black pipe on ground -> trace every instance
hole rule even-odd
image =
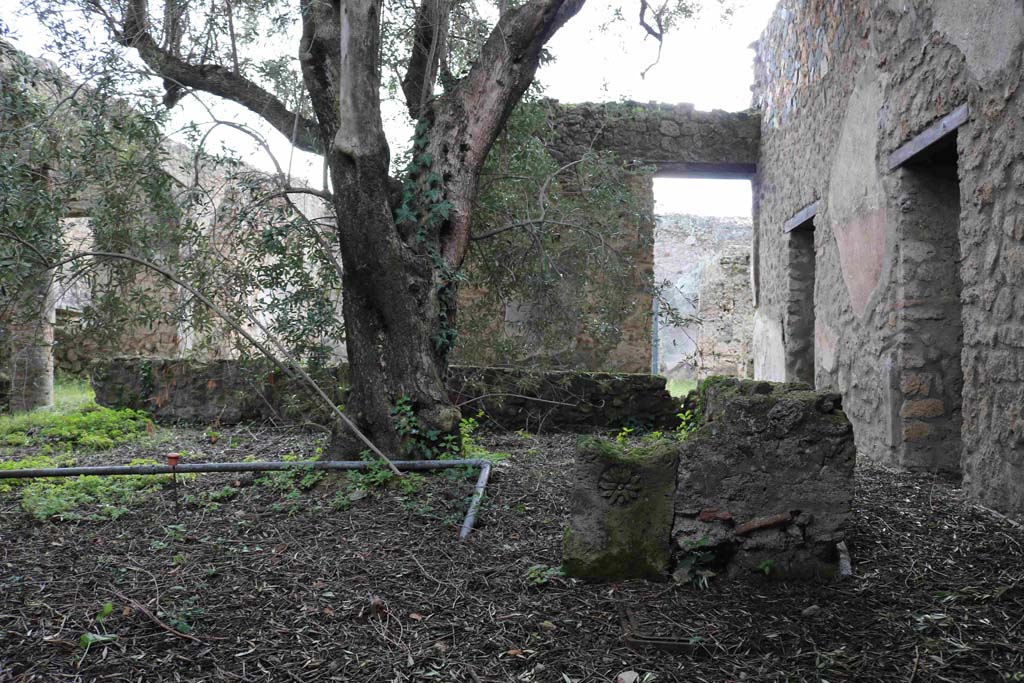
[[[379,464],[362,461],[263,461],[259,462],[190,463],[179,464],[173,467],[168,465],[137,465],[47,468],[0,470],[0,479],[37,478],[83,476],[153,475],[158,474],[230,472],[249,472],[299,470],[363,470]],[[459,467],[478,467],[480,471],[458,538],[465,541],[473,527],[490,474],[491,462],[483,459],[467,459],[462,460],[412,461],[391,461],[400,471],[423,471],[449,469]]]

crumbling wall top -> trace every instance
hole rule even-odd
[[[638,103],[634,102],[562,104],[554,100],[547,100],[549,118],[554,131],[553,154],[561,160],[573,160],[591,149],[612,152],[622,159],[655,166],[659,175],[701,175],[750,177],[756,168],[761,122],[756,112],[696,111],[691,104]]]

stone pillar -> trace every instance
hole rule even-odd
[[[8,328],[10,392],[9,405],[11,412],[27,411],[40,407],[52,406],[54,399],[53,389],[54,371],[53,349],[55,318],[55,303],[52,285],[53,273],[49,271],[23,283],[20,291],[16,293],[16,300],[12,302]]]

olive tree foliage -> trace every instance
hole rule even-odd
[[[251,225],[272,253],[308,235],[309,254],[319,253],[322,265],[312,270],[340,277],[344,332],[352,384],[347,407],[352,419],[388,453],[409,452],[409,435],[399,433],[394,416],[395,405],[410,406],[425,434],[457,435],[459,415],[443,386],[448,360],[457,338],[457,295],[474,228],[473,218],[487,156],[517,103],[530,86],[552,36],[584,6],[586,0],[388,0],[234,0],[212,4],[195,0],[24,0],[57,36],[56,44],[71,60],[85,42],[80,21],[103,27],[111,40],[99,59],[122,64],[126,76],[138,66],[162,80],[162,104],[171,108],[189,94],[217,96],[248,109],[302,151],[323,155],[327,182],[317,193],[330,203],[334,220],[285,220],[279,235],[267,230],[263,217]],[[382,100],[401,99],[416,131],[402,169],[396,172],[382,117]],[[644,29],[657,38],[675,21],[694,12],[695,1],[677,0],[656,3],[640,0],[636,6]],[[307,189],[293,187],[286,174],[279,174],[270,193],[287,204]],[[246,323],[264,333],[270,331],[263,316],[255,315]],[[298,263],[279,253],[287,269]]]

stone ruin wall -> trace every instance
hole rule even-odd
[[[912,468],[963,472],[967,489],[976,500],[1014,514],[1024,513],[1024,304],[1019,284],[1024,276],[1024,130],[1024,91],[1021,87],[1024,9],[1019,1],[783,0],[757,46],[755,100],[762,113],[762,145],[755,199],[756,232],[755,251],[755,369],[759,378],[784,380],[797,379],[799,357],[794,338],[801,336],[801,288],[792,284],[800,231],[784,234],[782,225],[802,208],[817,200],[812,246],[815,261],[813,363],[816,387],[841,391],[857,436],[859,454],[873,461]],[[892,152],[965,102],[971,114],[956,136],[959,159],[959,207],[956,178],[943,177],[937,170],[905,167],[890,171],[887,159]],[[962,418],[962,456],[955,429]]]
[[[752,376],[753,368],[751,351],[753,328],[753,303],[750,280],[750,268],[751,250],[749,244],[728,245],[715,256],[701,273],[698,315],[701,325],[698,346],[698,353],[701,365],[701,377],[718,375],[747,378]]]
[[[655,279],[666,308],[659,308],[658,351],[658,368],[660,373],[674,379],[697,379],[712,375],[752,377],[752,345],[753,305],[750,278],[750,249],[752,226],[750,219],[681,215],[658,216],[655,243]]]
[[[656,175],[745,177],[752,174],[757,158],[759,131],[758,116],[747,112],[697,111],[690,104],[594,103],[568,104],[546,101],[548,119],[554,135],[550,150],[557,161],[565,164],[578,159],[591,150],[609,151],[626,164],[648,167]],[[621,322],[619,339],[611,346],[596,345],[583,334],[572,343],[571,366],[582,369],[621,372],[650,372],[652,357],[652,337],[653,283],[655,279],[655,229],[653,188],[650,180],[635,185],[633,190],[644,215],[635,225],[635,240],[617,247],[634,265],[633,312]],[[519,310],[493,312],[495,324],[485,332],[491,335],[508,335],[513,327],[517,334],[530,335],[523,327],[544,322],[531,320]],[[515,364],[514,359],[472,357],[459,360],[466,363]],[[478,298],[467,288],[460,293],[460,303],[470,305]],[[729,305],[709,306],[709,315],[717,316]],[[726,351],[719,343],[717,353],[725,355]]]

